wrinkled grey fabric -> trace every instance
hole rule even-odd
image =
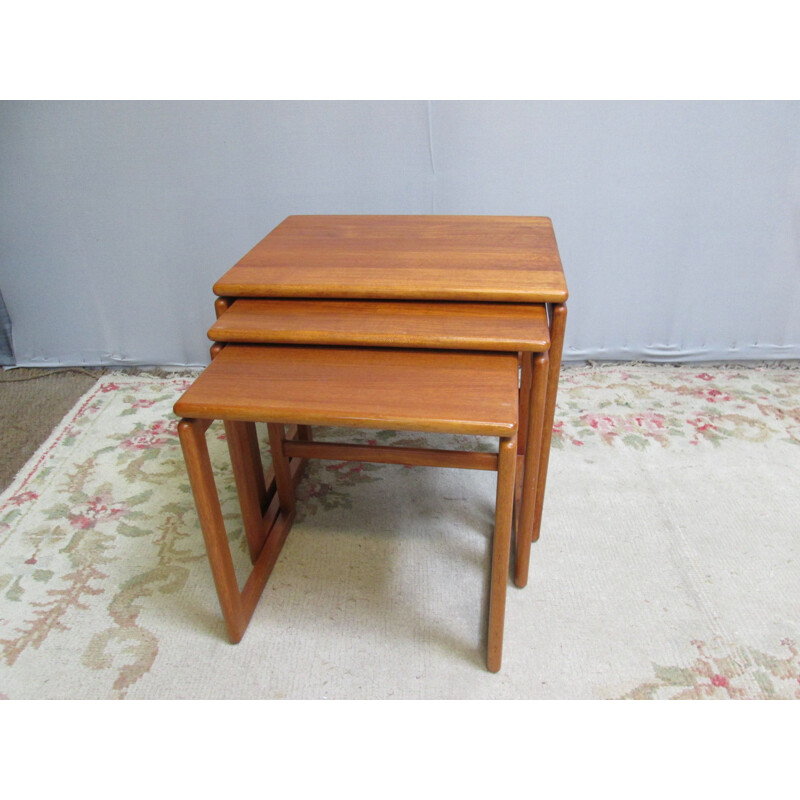
[[[11,331],[11,321],[3,299],[2,293],[0,290],[0,365],[5,366],[10,366],[15,364]]]

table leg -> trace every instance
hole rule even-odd
[[[225,421],[224,423],[233,472],[241,509],[251,562],[255,563],[262,549],[266,534],[263,521],[269,502],[255,425],[251,422]]]
[[[215,314],[218,319],[229,307],[230,307],[234,300],[230,298],[218,297],[215,301],[214,308],[215,306]]]
[[[520,372],[519,403],[518,408],[518,440],[515,499],[514,536],[519,523],[524,481],[524,456],[527,444],[527,435],[530,416],[530,395],[532,376],[532,355],[531,351],[519,352]]]
[[[294,483],[292,477],[289,460],[284,453],[283,443],[285,436],[285,429],[283,424],[277,423],[267,423],[274,476],[281,509],[288,513],[294,512],[296,506]]]
[[[550,336],[551,340],[549,372],[547,391],[547,397],[544,410],[544,425],[541,446],[541,456],[539,460],[538,477],[536,495],[536,506],[533,525],[532,541],[537,541],[540,534],[545,489],[551,442],[564,339],[567,314],[567,309],[564,303],[552,305],[551,312]]]
[[[498,464],[494,537],[493,535],[487,655],[487,667],[492,672],[498,672],[501,666],[506,598],[510,553],[511,527],[513,512],[516,463],[517,436],[500,439]]]
[[[520,352],[521,371],[519,401],[518,424],[518,455],[524,455],[527,443],[527,432],[530,416],[530,393],[532,377],[532,352]]]
[[[178,425],[178,432],[210,565],[229,639],[234,644],[241,640],[285,541],[294,519],[294,511],[286,513],[278,505],[278,497],[274,498],[265,515],[270,522],[266,539],[242,590],[239,589],[209,455],[205,433],[210,420],[182,419]]]
[[[233,564],[206,441],[204,421],[183,419],[178,423],[178,430],[197,511],[218,596],[230,640],[233,644],[240,641],[247,624]]]
[[[313,441],[312,429],[311,426],[305,425],[297,425],[297,439],[300,441]]]
[[[528,576],[534,517],[538,487],[539,464],[541,456],[541,445],[544,423],[544,415],[549,375],[549,353],[545,352],[536,355],[533,361],[533,371],[529,402],[530,416],[524,460],[521,507],[517,523],[516,540],[515,583],[520,588],[526,585]]]

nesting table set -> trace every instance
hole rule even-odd
[[[489,603],[487,667],[495,673],[500,667],[513,527],[516,586],[527,585],[531,545],[539,536],[566,316],[567,288],[550,219],[542,217],[444,216],[321,216],[289,216],[215,283],[217,320],[210,330],[212,361],[175,405],[179,434],[212,571],[230,641],[241,640],[295,517],[297,487],[309,458],[490,470],[498,472]],[[253,569],[241,590],[237,582],[205,438],[205,431],[214,419],[223,419]],[[489,436],[498,438],[497,453],[318,442],[311,433],[316,425]],[[264,471],[254,423],[267,423],[272,466]]]

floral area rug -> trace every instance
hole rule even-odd
[[[800,368],[780,366],[691,367],[627,365],[565,368],[562,374],[541,540],[533,547],[530,582],[522,591],[509,584],[503,668],[494,676],[484,669],[485,619],[495,483],[494,473],[314,461],[300,487],[297,519],[243,641],[234,647],[226,639],[178,441],[172,405],[193,377],[188,372],[167,377],[106,375],[82,398],[0,498],[0,698],[285,698],[800,699]],[[248,564],[222,426],[209,429],[209,445],[239,574],[245,577]],[[475,440],[379,432],[317,429],[316,438],[467,448]]]

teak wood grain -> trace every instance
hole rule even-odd
[[[449,300],[492,302],[565,302],[568,293],[551,221],[545,217],[471,216],[428,215],[424,216],[290,215],[221,277],[214,286],[215,294],[225,297],[280,297]]]
[[[174,406],[176,415],[186,418],[219,418],[242,421],[291,422],[301,425],[326,425],[482,435],[507,437],[517,429],[518,357],[512,353],[356,348],[316,348],[256,345],[229,345],[223,348]]]
[[[209,338],[216,342],[239,343],[279,343],[358,346],[377,346],[542,352],[550,347],[547,317],[544,305],[523,304],[344,301],[273,299],[238,299],[219,316],[208,332]]]

